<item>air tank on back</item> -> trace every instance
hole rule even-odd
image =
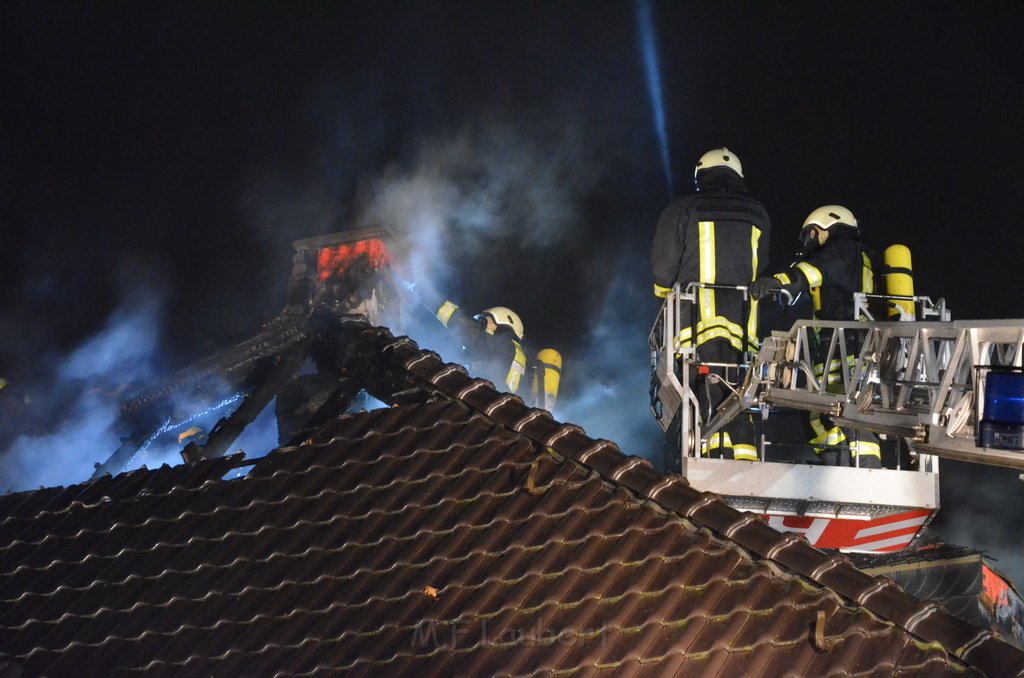
[[[884,250],[884,262],[886,266],[884,277],[885,283],[885,293],[892,296],[913,297],[914,293],[914,286],[911,253],[907,246],[895,243]],[[911,299],[892,300],[888,312],[889,320],[915,320],[915,305]]]

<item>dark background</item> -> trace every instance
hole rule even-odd
[[[567,418],[620,443],[627,452],[652,456],[659,430],[646,413],[647,332],[659,306],[650,294],[649,247],[655,221],[670,196],[689,191],[694,162],[707,149],[726,144],[742,159],[749,187],[773,216],[773,264],[786,264],[805,216],[820,204],[840,203],[854,210],[868,239],[880,247],[900,241],[913,250],[918,292],[946,299],[956,318],[1024,318],[1020,281],[1021,78],[1020,36],[1024,9],[962,3],[652,3],[670,172],[665,169],[643,62],[636,4],[624,2],[65,3],[9,1],[0,6],[0,171],[0,375],[33,394],[36,414],[65,384],[58,366],[134,308],[147,307],[156,336],[147,377],[164,375],[243,337],[282,308],[292,240],[391,217],[390,227],[411,237],[433,232],[443,241],[433,280],[421,280],[472,308],[501,303],[521,311],[531,341],[558,347],[566,359]],[[1018,542],[1024,503],[1016,472],[946,462],[939,527],[949,539],[987,549],[1019,580],[1024,577]],[[426,204],[442,217],[429,222],[397,217]],[[53,410],[35,426],[48,430],[61,424]],[[106,386],[129,378],[106,372],[95,377]]]

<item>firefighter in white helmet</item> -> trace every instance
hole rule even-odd
[[[712,285],[747,286],[761,273],[768,260],[769,251],[770,219],[763,205],[747,191],[740,159],[728,148],[716,148],[704,154],[695,167],[694,179],[697,192],[672,202],[661,214],[654,237],[651,259],[655,295],[664,299],[677,281],[684,288],[694,282]],[[745,350],[757,350],[756,304],[745,299],[742,291],[706,288],[698,291],[696,309],[684,304],[681,317],[694,320],[685,326],[677,339],[681,347],[695,346],[698,358],[704,362],[738,364]],[[749,416],[744,414],[734,419],[721,433],[712,437],[705,452],[712,456],[753,461],[757,459],[753,426]],[[698,375],[691,385],[698,398],[702,419],[707,422],[711,414],[728,395],[728,389],[716,378]],[[674,427],[666,439],[665,458],[667,470],[677,470],[681,462]]]
[[[488,379],[497,387],[519,395],[530,405],[552,411],[557,400],[563,363],[561,354],[552,347],[543,348],[530,360],[524,347],[525,334],[524,325],[518,313],[506,306],[491,306],[471,316],[451,300],[436,301],[442,297],[424,298],[416,284],[396,277],[396,287],[409,305],[410,312],[408,320],[417,327],[416,333],[430,338],[430,328],[419,325],[419,319],[427,314],[416,312],[425,310],[448,330],[458,357],[450,358],[466,366],[470,375]]]
[[[794,299],[803,294],[810,294],[813,301],[814,317],[823,320],[851,320],[854,315],[854,292],[874,293],[874,272],[877,268],[875,252],[861,240],[861,229],[852,211],[842,205],[830,204],[815,209],[806,218],[801,231],[802,250],[796,261],[786,269],[771,276],[759,278],[750,288],[751,296],[760,299],[770,296],[779,290],[786,290]],[[809,417],[810,441],[821,462],[828,465],[850,465],[852,457],[859,457],[859,466],[876,469],[881,466],[880,446],[874,434],[838,427],[826,416],[814,414]],[[817,376],[827,380],[828,387],[841,389],[843,385],[842,372],[845,367],[834,360],[827,367],[823,364],[831,339],[830,331],[822,331],[817,337]]]
[[[518,314],[506,306],[495,306],[487,308],[472,316],[467,315],[456,303],[446,300],[436,308],[435,314],[438,320],[454,334],[466,356],[467,367],[471,374],[489,379],[496,385],[503,385],[510,393],[516,393],[527,368],[526,354],[523,348],[524,326]]]

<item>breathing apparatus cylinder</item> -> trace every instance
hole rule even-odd
[[[536,359],[538,368],[534,372],[533,390],[536,402],[546,410],[552,411],[556,403],[560,382],[560,376],[562,365],[562,356],[558,351],[552,348],[545,348],[538,352]]]
[[[885,277],[885,290],[887,295],[912,297],[914,293],[914,287],[911,254],[909,248],[900,244],[888,246],[884,251],[884,262],[886,266]],[[915,320],[915,310],[914,301],[909,300],[893,300],[888,310],[889,319],[908,320]]]

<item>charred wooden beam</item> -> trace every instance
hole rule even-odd
[[[277,358],[277,363],[263,382],[252,392],[244,398],[241,405],[230,415],[219,420],[208,436],[205,444],[200,445],[193,440],[180,452],[185,461],[192,462],[224,456],[230,446],[248,425],[254,421],[287,382],[294,378],[308,358],[308,341],[305,341]]]

